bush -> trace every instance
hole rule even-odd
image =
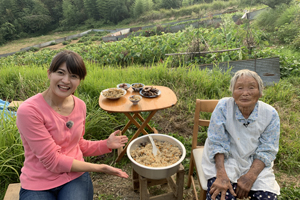
[[[279,41],[283,43],[287,43],[288,44],[292,42],[299,32],[299,29],[296,24],[293,23],[289,24],[285,23],[287,24],[283,25],[278,29],[277,34]]]
[[[39,50],[39,48],[37,47],[30,47],[29,51],[35,52]]]
[[[66,41],[62,42],[63,45],[67,45],[70,44],[70,41]]]
[[[291,42],[291,46],[296,50],[300,50],[300,35],[299,35]]]

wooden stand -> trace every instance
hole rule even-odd
[[[140,200],[182,200],[183,198],[184,177],[184,168],[182,164],[180,164],[179,169],[176,174],[176,184],[173,177],[168,177],[164,179],[158,180],[149,179],[144,177],[143,177],[135,172],[133,168],[132,170],[133,178],[133,186],[134,190],[139,190],[140,194]],[[169,186],[172,190],[173,191],[165,194],[150,197],[150,193],[149,192],[148,187],[156,185],[161,185],[165,183],[168,183]]]

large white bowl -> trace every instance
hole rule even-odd
[[[131,156],[130,151],[135,149],[139,147],[140,143],[147,142],[149,143],[150,141],[147,135],[142,136],[135,139],[128,145],[127,150],[127,155],[130,160],[131,160],[133,169],[140,175],[147,178],[152,179],[163,179],[171,176],[177,172],[179,168],[180,163],[183,161],[186,155],[186,150],[184,146],[180,141],[175,138],[168,135],[162,134],[151,134],[152,138],[161,141],[166,141],[178,147],[182,153],[182,155],[180,159],[175,163],[171,165],[164,167],[149,167],[141,164],[135,161]]]

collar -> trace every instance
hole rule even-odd
[[[242,121],[255,121],[258,117],[258,102],[257,102],[254,109],[250,115],[248,119],[245,119],[240,110],[239,110],[237,105],[236,104],[235,102],[236,107],[235,116],[237,120]]]

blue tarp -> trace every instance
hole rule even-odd
[[[5,121],[7,119],[9,119],[14,116],[16,116],[16,112],[8,110],[7,107],[8,107],[10,103],[6,101],[4,101],[0,99],[0,116],[1,116],[0,118],[4,117]]]

